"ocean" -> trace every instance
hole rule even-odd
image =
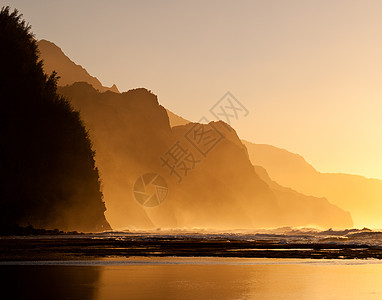
[[[108,232],[93,234],[11,237],[0,237],[0,287],[3,295],[12,295],[4,299],[171,299],[301,299],[382,299],[382,260],[378,259],[381,254],[381,231],[361,230],[354,229],[340,231],[284,228],[280,229],[245,232],[209,232],[198,230],[158,230],[154,232]]]

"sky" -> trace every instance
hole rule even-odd
[[[156,94],[162,105],[189,120],[197,121],[202,117],[213,118],[209,111],[229,90],[250,113],[245,117],[241,116],[232,123],[241,138],[257,143],[271,144],[301,155],[319,171],[357,174],[382,180],[382,17],[382,1],[323,0],[319,1],[300,0],[276,1],[132,1],[40,1],[14,0],[1,3],[18,9],[32,26],[37,39],[46,39],[56,44],[75,62],[81,65],[106,86],[116,84],[121,92],[143,86]]]

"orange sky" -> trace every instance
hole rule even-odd
[[[187,3],[176,1],[46,1],[14,1],[3,3],[19,10],[32,25],[32,29],[38,39],[46,39],[58,44],[70,58],[83,66],[106,85],[116,84],[121,91],[143,86],[155,92],[163,105],[186,118],[197,121],[228,91],[232,92],[250,112],[248,116],[237,121],[234,125],[241,137],[257,143],[268,143],[301,154],[320,171],[345,172],[382,179],[382,128],[381,124],[382,102],[382,34],[382,1],[207,1],[194,1]]]

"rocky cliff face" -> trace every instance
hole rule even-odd
[[[171,132],[165,110],[158,104],[156,96],[143,89],[139,89],[120,94],[110,92],[100,93],[87,83],[77,83],[72,86],[59,88],[60,93],[66,96],[76,108],[80,110],[90,134],[96,153],[96,158],[102,179],[104,193],[108,208],[107,217],[111,221],[113,228],[121,228],[129,226],[140,228],[150,228],[154,226],[147,213],[133,197],[133,185],[140,175],[149,171],[157,171],[158,153],[166,149],[166,142]]]
[[[352,225],[350,215],[332,206],[324,199],[309,199],[301,194],[297,196],[289,191],[276,191],[259,176],[249,159],[246,147],[242,144],[234,130],[223,122],[213,122],[205,125],[192,123],[171,128],[166,111],[158,102],[157,97],[145,89],[138,89],[119,94],[110,92],[100,93],[87,83],[77,83],[72,86],[58,88],[59,92],[68,98],[81,113],[94,144],[97,165],[101,174],[107,209],[107,216],[113,228],[193,227],[227,229],[240,228],[316,225],[324,227],[329,226],[325,218],[332,220],[331,227],[347,227]],[[148,173],[158,174],[166,183],[166,196],[160,205],[148,207],[139,203],[141,195],[149,197],[154,194],[160,198],[162,184],[137,187],[141,175]],[[318,208],[323,218],[306,215],[306,210],[311,211]]]

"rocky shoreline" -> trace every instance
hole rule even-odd
[[[72,235],[62,234],[60,235],[26,236],[4,236],[0,238],[0,262],[11,261],[74,260],[80,260],[129,257],[137,256],[144,257],[214,257],[259,258],[295,258],[318,259],[382,259],[382,247],[378,246],[357,243],[309,242],[294,242],[286,243],[279,239],[267,240],[242,240],[226,238],[210,238],[201,236],[193,236],[188,238],[184,236],[154,236],[150,235],[145,237],[133,235],[129,236],[113,236],[101,237],[95,234],[78,234]]]

